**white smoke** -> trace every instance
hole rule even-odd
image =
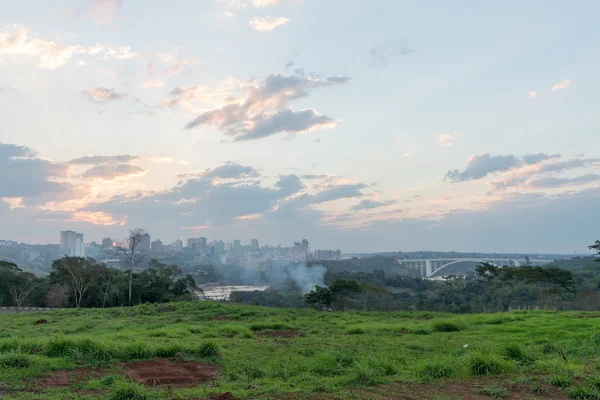
[[[288,269],[289,279],[296,282],[297,286],[301,289],[303,294],[309,293],[310,291],[315,289],[316,286],[325,286],[324,278],[327,271],[327,268],[321,265],[315,265],[307,266],[304,264],[296,264],[290,266]]]

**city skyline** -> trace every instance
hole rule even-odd
[[[585,253],[598,235],[600,184],[600,151],[593,146],[598,131],[600,38],[595,19],[600,3],[584,0],[575,8],[566,3],[545,1],[489,3],[435,1],[429,4],[359,0],[232,0],[180,1],[177,7],[155,0],[141,4],[128,0],[64,0],[37,2],[0,0],[0,174],[0,238],[29,243],[55,243],[58,231],[83,232],[88,241],[126,237],[128,229],[145,228],[165,244],[190,237],[219,237],[229,241],[259,239],[259,243],[289,243],[307,237],[321,249],[340,249],[345,252],[373,252],[426,249],[493,252],[550,253]]]

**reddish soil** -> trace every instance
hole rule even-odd
[[[126,377],[133,380],[139,384],[151,386],[164,385],[187,386],[194,386],[201,382],[211,380],[217,378],[217,372],[222,369],[220,366],[190,362],[181,362],[164,359],[156,359],[148,361],[141,361],[123,365]]]
[[[282,330],[266,331],[261,333],[261,335],[270,337],[279,338],[285,338],[304,337],[305,335],[297,329],[292,329],[294,330]]]
[[[49,323],[48,322],[46,319],[40,319],[35,322],[37,325]]]
[[[52,371],[49,376],[37,378],[33,381],[39,386],[47,388],[62,388],[71,386],[73,383],[77,383],[91,379],[100,378],[109,374],[109,371],[82,369],[75,369],[71,370],[62,370]]]
[[[400,383],[385,385],[381,385],[363,389],[349,389],[348,391],[362,399],[392,399],[415,400],[431,399],[435,396],[441,396],[444,398],[453,398],[465,400],[490,400],[490,395],[482,394],[478,392],[487,387],[498,388],[505,388],[508,392],[507,399],[543,399],[550,400],[565,399],[565,394],[557,388],[542,383],[520,384],[511,384],[501,381],[489,379],[480,379],[478,380],[472,380],[438,383],[416,384],[404,384]],[[534,388],[539,388],[542,393],[534,393]]]
[[[207,398],[207,400],[235,400],[238,399],[234,396],[233,396],[231,392],[221,394],[213,395]]]

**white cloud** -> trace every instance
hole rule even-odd
[[[165,82],[159,79],[147,79],[149,80],[145,80],[142,85],[143,88],[153,88],[160,87],[164,86]]]
[[[566,80],[559,82],[554,85],[551,90],[554,91],[567,88],[571,86],[572,82],[570,79],[566,79]]]
[[[289,18],[281,17],[271,17],[253,17],[249,22],[249,26],[254,29],[258,31],[270,32],[277,28],[290,22]]]
[[[441,146],[448,147],[452,146],[454,141],[458,139],[464,135],[464,133],[460,132],[452,132],[454,133],[440,135],[437,139],[438,142]]]
[[[530,91],[529,95],[529,99],[530,98],[534,99],[537,98],[537,92],[535,91]]]
[[[40,68],[53,70],[63,65],[76,55],[101,56],[106,59],[129,59],[140,56],[129,46],[121,46],[111,47],[103,45],[96,45],[89,47],[77,45],[62,45],[52,41],[48,41],[38,38],[30,38],[30,32],[26,27],[15,25],[0,31],[0,61],[15,61],[21,58],[32,58],[37,59]]]
[[[128,95],[124,93],[118,93],[115,89],[109,88],[105,88],[102,87],[98,88],[92,88],[82,91],[82,94],[92,101],[96,101],[96,102],[100,101],[105,102],[119,100],[123,99],[128,97]]]
[[[252,0],[252,3],[255,7],[260,8],[266,7],[269,6],[277,5],[279,0]]]

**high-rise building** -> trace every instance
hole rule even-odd
[[[67,251],[69,251],[74,245],[76,238],[76,233],[77,232],[68,230],[66,231],[61,231],[60,234],[60,248],[62,252]]]
[[[85,257],[85,244],[83,240],[83,234],[67,230],[69,231],[61,231],[60,246],[61,254],[74,257]]]
[[[147,234],[140,242],[136,248],[137,251],[142,251],[149,252],[151,249],[151,235],[149,234]]]
[[[251,239],[251,247],[252,251],[256,251],[259,250],[259,244],[258,239],[254,238],[255,239]]]
[[[154,253],[163,253],[164,251],[164,247],[162,242],[159,238],[151,243],[151,251]]]
[[[234,240],[233,245],[233,252],[234,256],[239,257],[239,258],[243,257],[243,248],[241,245],[241,241],[239,240]]]
[[[181,252],[183,247],[183,242],[179,239],[177,239],[173,244],[174,250],[177,252]]]
[[[109,249],[107,248],[112,248],[114,243],[113,239],[109,238],[104,238],[102,241],[102,248]]]
[[[199,240],[200,248],[202,249],[199,251],[206,253],[207,251],[207,238],[205,237],[200,237]]]

